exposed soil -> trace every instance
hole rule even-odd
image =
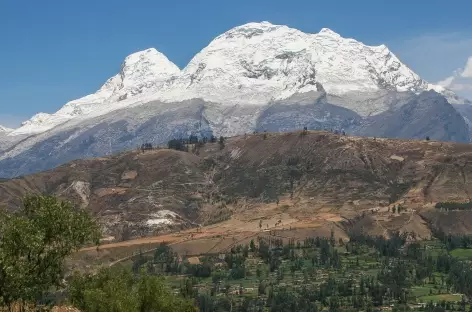
[[[207,143],[195,153],[161,149],[142,152],[134,151],[103,158],[76,161],[45,172],[0,182],[0,203],[11,209],[18,207],[22,196],[31,193],[55,194],[91,211],[99,217],[104,227],[104,235],[115,243],[100,246],[101,258],[106,250],[115,250],[109,254],[126,254],[119,251],[157,245],[163,241],[171,243],[181,254],[219,253],[238,243],[247,242],[270,233],[285,239],[303,239],[308,236],[329,236],[333,230],[337,239],[347,240],[351,232],[388,236],[395,232],[414,232],[416,238],[429,238],[436,229],[455,234],[472,234],[472,211],[441,212],[433,208],[436,202],[454,201],[461,202],[469,201],[472,191],[472,145],[430,141],[379,139],[341,136],[321,131],[313,131],[304,135],[300,132],[259,134],[227,138],[223,149],[216,143]],[[174,217],[165,220],[159,213],[165,211],[175,213]],[[391,212],[391,208],[399,204],[404,208],[400,214]],[[115,262],[120,257],[106,255]],[[81,253],[96,252],[93,247]]]

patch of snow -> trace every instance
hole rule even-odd
[[[394,155],[393,155],[389,157],[391,158],[389,159],[396,160],[402,162],[404,161],[404,158],[400,156]]]
[[[146,223],[148,225],[171,225],[176,223],[175,219],[180,216],[174,212],[167,210],[161,210],[151,215],[152,218],[147,220]]]
[[[242,151],[239,147],[234,149],[233,149],[230,154],[231,159],[235,160],[239,158],[241,155]]]
[[[470,129],[472,126],[472,121],[463,115],[464,116],[462,116],[466,123],[469,127]]]
[[[146,221],[146,224],[149,225],[170,225],[175,223],[171,220],[164,218],[156,218],[154,219],[150,219]]]
[[[67,188],[62,191],[62,193],[64,193],[70,190],[73,190],[81,199],[84,207],[88,206],[89,202],[90,194],[90,183],[82,181],[73,181]]]
[[[90,183],[82,181],[74,181],[71,186],[74,191],[80,196],[85,206],[88,206],[89,202],[90,194]]]

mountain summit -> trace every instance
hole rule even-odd
[[[54,114],[38,113],[30,119],[22,123],[21,127],[15,130],[12,134],[31,134],[40,133],[48,130],[73,118],[90,115],[94,116],[106,113],[121,107],[118,102],[132,96],[143,93],[147,89],[154,87],[158,87],[163,84],[172,77],[179,75],[180,69],[163,54],[153,48],[134,53],[126,57],[121,66],[119,73],[107,80],[101,88],[96,92],[76,100],[70,101]]]
[[[272,24],[268,22],[250,23],[236,27],[215,38],[210,44],[194,57],[183,70],[182,74],[170,88],[161,92],[160,98],[170,101],[194,98],[202,98],[209,101],[228,104],[248,104],[263,105],[274,99],[285,99],[296,93],[302,93],[316,90],[315,83],[321,83],[328,94],[340,96],[352,92],[374,93],[385,90],[420,92],[430,89],[429,85],[399,60],[385,45],[375,46],[367,46],[353,39],[346,39],[326,27],[316,34],[308,34],[286,26]],[[358,107],[355,111],[366,115],[379,112],[379,108],[368,108]]]
[[[296,94],[317,90],[316,83],[320,83],[328,94],[339,96],[354,93],[374,94],[380,92],[390,91],[418,93],[432,89],[454,99],[454,94],[442,87],[428,84],[398,59],[385,45],[369,46],[353,39],[345,38],[326,27],[316,34],[308,34],[287,26],[277,25],[264,21],[259,23],[250,23],[236,27],[220,35],[194,57],[182,71],[163,54],[152,48],[129,55],[123,62],[119,73],[111,78],[95,93],[68,103],[54,114],[38,113],[11,134],[32,134],[46,131],[72,118],[103,114],[135,103],[155,100],[174,102],[198,98],[208,101],[228,105],[264,105],[273,100],[284,99]],[[361,106],[347,107],[362,115],[376,114],[384,111],[386,107],[365,105]]]

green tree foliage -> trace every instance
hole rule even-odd
[[[219,146],[221,150],[224,149],[225,145],[225,138],[222,136],[220,136],[219,141]]]
[[[445,246],[447,250],[452,250],[458,248],[462,248],[466,249],[468,248],[472,248],[472,235],[457,235],[447,234],[441,231],[435,231],[434,234],[440,241],[442,241]]]
[[[185,312],[196,311],[191,301],[175,296],[164,284],[161,278],[155,276],[143,275],[134,276],[131,272],[118,268],[120,269],[105,269],[100,271],[95,275],[83,275],[77,274],[71,279],[68,291],[70,300],[73,305],[83,311],[92,312],[167,312],[180,311]]]
[[[155,252],[153,262],[155,271],[159,271],[160,273],[167,274],[174,274],[181,273],[182,266],[179,262],[179,257],[177,253],[175,253],[167,243],[164,242],[163,241]]]
[[[153,149],[153,145],[150,143],[143,143],[141,146],[142,153],[143,152],[147,150],[151,150]]]
[[[351,233],[351,243],[358,243],[373,247],[379,251],[382,256],[393,257],[397,257],[399,254],[399,248],[405,244],[408,233],[403,233],[401,234],[397,232],[392,234],[390,239],[386,239],[382,236],[373,237],[371,236],[367,236]]]
[[[309,301],[299,293],[287,291],[286,289],[281,289],[279,292],[273,293],[270,299],[269,303],[271,312],[279,312],[298,311],[302,312],[309,311],[318,311],[315,303]]]
[[[436,209],[443,209],[447,211],[452,210],[472,210],[472,201],[470,202],[463,203],[451,202],[438,202],[435,206]]]
[[[169,141],[168,142],[168,148],[171,149],[182,151],[187,151],[187,148],[184,141],[185,140],[173,139]]]
[[[256,250],[256,247],[253,239],[251,239],[250,244],[250,251],[253,252]],[[260,229],[262,225],[260,222]]]
[[[187,267],[187,273],[195,277],[205,278],[211,276],[212,270],[211,265],[207,263],[203,263],[201,264],[189,264],[185,267]]]
[[[7,305],[14,301],[27,301],[34,302],[38,300],[53,287],[58,287],[64,275],[64,259],[73,252],[90,242],[98,243],[100,235],[99,227],[95,220],[84,210],[74,209],[70,203],[48,196],[29,196],[24,199],[22,207],[16,212],[10,213],[6,212],[0,213],[0,303]]]

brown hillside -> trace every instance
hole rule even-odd
[[[328,233],[335,227],[337,236],[346,238],[346,231],[361,231],[376,235],[388,235],[393,231],[413,231],[423,238],[430,237],[430,226],[472,234],[472,229],[467,222],[472,216],[469,212],[444,213],[433,211],[432,204],[439,201],[468,201],[472,192],[471,178],[472,170],[472,145],[442,142],[364,138],[341,136],[326,132],[310,132],[305,135],[301,133],[271,133],[242,136],[227,139],[223,149],[216,143],[207,143],[195,153],[190,153],[164,149],[142,152],[134,151],[110,157],[76,161],[49,171],[7,181],[0,182],[0,201],[11,210],[18,206],[23,194],[38,192],[58,195],[94,212],[102,221],[109,239],[118,241],[139,237],[156,235],[199,226],[206,230],[217,227],[212,235],[215,237],[236,229],[241,233],[249,233],[277,228],[286,232],[286,238],[301,233]],[[400,215],[390,213],[390,207],[400,204],[406,208]],[[455,229],[456,221],[461,225]]]

